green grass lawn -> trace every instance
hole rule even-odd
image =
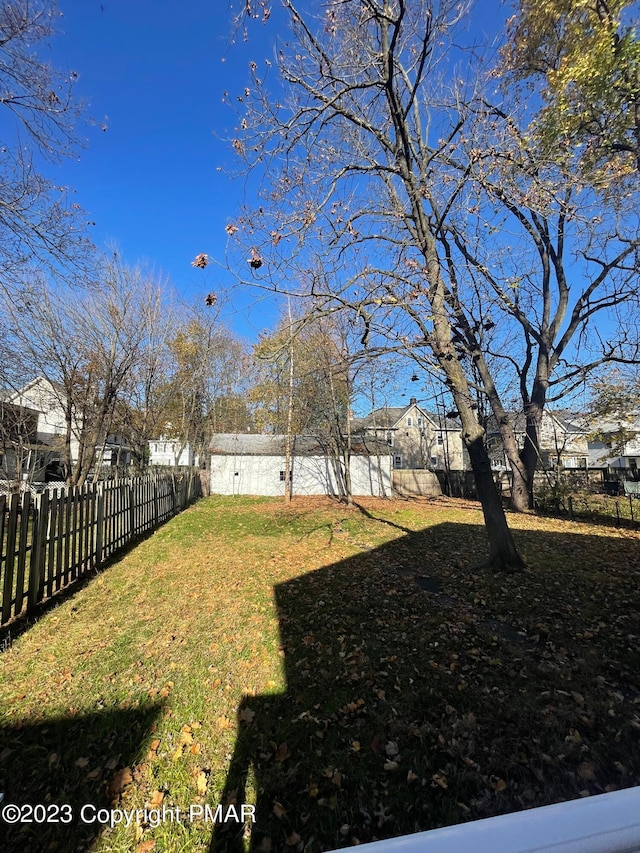
[[[640,532],[525,516],[509,516],[528,569],[523,575],[495,576],[467,568],[484,557],[485,540],[477,504],[452,500],[421,502],[369,500],[352,509],[321,499],[280,500],[211,497],[179,515],[21,635],[0,658],[0,787],[7,803],[44,804],[46,815],[71,822],[0,825],[2,851],[239,851],[250,844],[250,824],[228,823],[225,830],[202,818],[203,806],[256,805],[251,843],[259,851],[320,851],[640,784]],[[99,808],[131,824],[106,827],[94,819]]]

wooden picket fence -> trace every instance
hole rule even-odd
[[[179,477],[171,475],[141,477],[49,491],[35,496],[28,492],[0,496],[0,585],[1,604],[0,626],[19,616],[32,613],[39,603],[49,599],[104,563],[136,539],[153,530],[184,509],[201,495],[200,479],[196,471]]]

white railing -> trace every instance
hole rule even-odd
[[[358,846],[359,853],[640,853],[640,787],[638,787],[524,811]]]

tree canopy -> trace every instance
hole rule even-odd
[[[509,37],[504,53],[504,69],[511,79],[528,81],[538,88],[543,104],[531,128],[540,143],[540,155],[555,158],[569,147],[580,146],[582,170],[600,183],[630,172],[640,170],[640,45],[637,32],[637,4],[631,0],[521,0],[510,24]]]

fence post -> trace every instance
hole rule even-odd
[[[10,498],[9,503],[9,511],[5,557],[3,594],[2,607],[2,623],[8,621],[11,616],[11,608],[13,597],[13,575],[15,558],[16,538],[17,522],[19,509],[20,497],[19,493],[13,493]]]
[[[51,500],[47,535],[48,548],[47,567],[47,597],[51,597],[53,593],[53,585],[56,563],[55,557],[56,555],[56,535],[58,503],[58,490],[54,488]]]
[[[130,527],[127,539],[130,541],[134,539],[135,533],[135,498],[136,494],[133,480],[129,480],[129,525]]]
[[[34,516],[34,526],[28,588],[27,612],[31,611],[37,603],[39,598],[40,584],[44,566],[45,550],[45,541],[47,529],[49,502],[49,494],[46,490],[41,496],[37,512]]]
[[[95,565],[96,567],[100,565],[102,561],[103,533],[104,523],[104,491],[102,483],[97,483],[97,515],[95,559]]]
[[[21,612],[24,598],[25,598],[25,573],[27,553],[27,543],[32,500],[30,491],[25,491],[22,498],[21,512],[20,534],[18,542],[17,561],[17,565],[15,579],[15,601],[14,614],[17,615]],[[33,547],[35,532],[32,528],[32,547]]]
[[[0,564],[1,566],[4,553],[4,546],[5,516],[6,502],[7,500],[5,495],[0,495]],[[0,604],[0,621],[5,621],[2,617],[2,612],[4,608],[4,598]]]

